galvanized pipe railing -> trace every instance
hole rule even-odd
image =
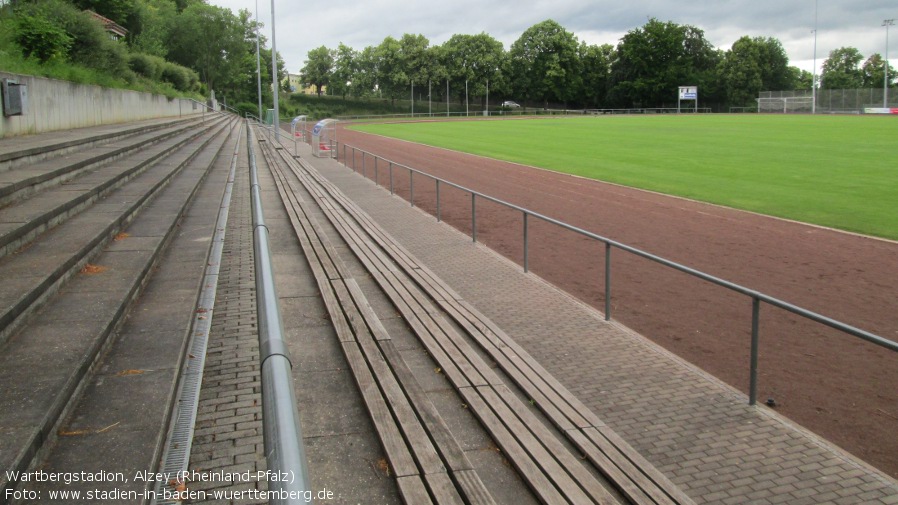
[[[713,284],[747,296],[752,299],[752,314],[749,399],[750,405],[755,405],[757,398],[757,365],[758,361],[760,308],[762,302],[893,351],[898,353],[898,343],[862,329],[847,324],[746,287],[706,273],[588,231],[528,209],[479,192],[421,171],[378,156],[366,151],[343,144],[343,164],[355,170],[355,154],[357,150],[361,152],[363,157],[367,154],[388,162],[390,179],[390,193],[395,194],[393,183],[393,167],[395,166],[414,174],[426,177],[435,181],[438,189],[436,193],[437,219],[441,220],[440,211],[441,207],[439,186],[446,185],[471,194],[471,231],[472,241],[477,242],[476,217],[476,198],[483,199],[523,213],[523,267],[525,272],[529,272],[529,261],[528,218],[533,217],[605,244],[605,290],[604,311],[606,320],[611,320],[611,277],[612,271],[611,250],[615,248],[684,273]],[[352,149],[352,166],[347,164],[346,149]]]
[[[292,365],[288,349],[283,337],[283,327],[279,309],[268,239],[269,232],[264,220],[255,156],[251,141],[251,129],[247,128],[247,134],[251,184],[252,212],[261,372],[264,444],[268,468],[274,475],[287,477],[269,480],[269,504],[304,504],[309,503],[305,498],[311,495],[307,461],[302,440],[302,433],[292,375]]]

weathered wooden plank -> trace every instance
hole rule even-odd
[[[352,300],[342,281],[335,281],[333,284],[338,297],[355,331],[358,343],[383,394],[423,473],[438,473],[447,471],[423,427],[391,369],[385,360]]]
[[[355,342],[342,342],[342,348],[372,419],[394,474],[398,477],[413,475],[419,475],[419,471],[390,411],[384,398],[381,394],[358,346]]]
[[[452,472],[452,476],[456,482],[458,487],[469,505],[493,505],[496,503],[488,490],[476,472],[472,470]]]
[[[689,497],[634,449],[615,432],[605,425],[598,428],[589,428],[582,430],[587,437],[596,442],[606,440],[625,457],[632,465],[635,471],[640,471],[670,498],[672,503],[685,504],[689,505],[694,503]]]
[[[598,503],[604,505],[610,505],[618,503],[602,485],[566,447],[529,411],[507,387],[503,386],[477,388],[479,392],[532,456],[538,461],[549,476],[569,499],[574,503]]]
[[[381,322],[379,318],[371,306],[355,279],[351,278],[345,278],[344,282],[354,300],[359,311],[363,316],[367,322],[372,334],[376,340],[390,340],[391,337]]]
[[[401,497],[406,505],[430,505],[434,503],[431,499],[423,480],[420,476],[409,476],[397,478],[397,484]]]
[[[550,505],[570,503],[548,478],[540,466],[521,445],[509,430],[489,407],[481,396],[477,388],[465,388],[459,390],[472,412],[491,435],[493,439],[509,461],[518,471],[527,484],[543,503]]]
[[[616,465],[587,437],[578,428],[568,431],[568,437],[604,475],[614,482],[620,491],[635,505],[656,505],[655,501],[650,498],[630,476]]]
[[[424,480],[431,492],[437,504],[442,505],[466,505],[458,490],[447,473],[438,473],[436,474],[427,474],[423,476]]]
[[[416,412],[433,440],[447,467],[451,471],[471,470],[473,467],[456,439],[402,357],[400,352],[396,349],[392,341],[380,341],[379,345],[386,360],[393,370]]]

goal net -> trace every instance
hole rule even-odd
[[[813,98],[810,96],[800,96],[796,97],[758,98],[758,112],[763,113],[808,113],[812,111],[813,105]]]

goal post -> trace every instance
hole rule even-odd
[[[799,96],[795,97],[776,97],[758,98],[758,113],[808,113],[812,112],[813,106],[813,97],[809,96]]]

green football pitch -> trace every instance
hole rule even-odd
[[[757,212],[897,240],[898,236],[898,118],[874,116],[668,115],[647,117],[629,116],[483,121],[456,121],[355,125],[358,130],[615,183]]]

